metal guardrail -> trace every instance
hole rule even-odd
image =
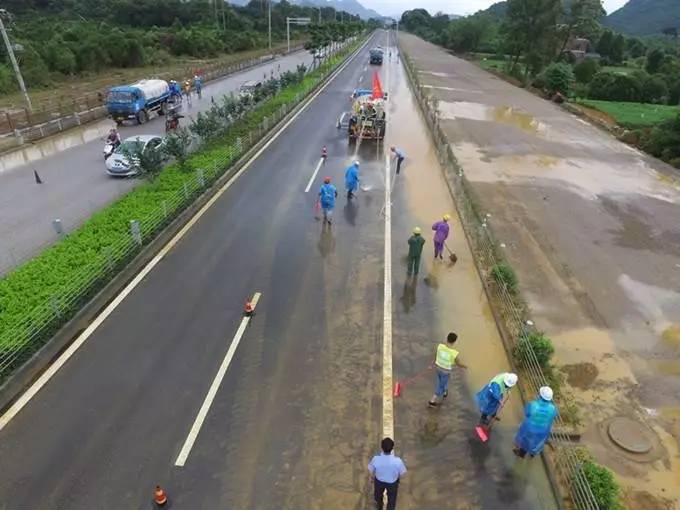
[[[174,196],[158,205],[151,213],[142,218],[130,218],[130,235],[109,246],[103,247],[79,273],[77,278],[48,298],[39,306],[27,311],[24,317],[9,329],[0,332],[0,383],[36,352],[65,324],[128,264],[132,259],[201,194],[227,172],[232,165],[271,130],[293,109],[324,81],[329,75],[343,63],[344,59],[327,68],[316,80],[308,83],[303,91],[297,94],[293,100],[285,104],[269,117],[265,117],[257,127],[225,149],[220,159],[207,168],[200,169],[188,175],[183,186]],[[355,39],[351,39],[346,42],[350,45]]]
[[[32,142],[107,116],[107,110],[103,103],[105,94],[101,91],[74,98],[66,99],[56,105],[50,104],[35,107],[33,112],[29,112],[25,107],[12,113],[7,111],[0,113],[0,151],[16,148],[26,143]],[[200,70],[206,82],[212,81],[275,59],[279,55],[288,53],[282,50],[271,54],[240,61],[230,64],[222,64],[218,63],[206,66]],[[177,73],[161,72],[154,75],[159,78],[170,79]],[[291,52],[299,51],[304,45],[299,45],[291,48]],[[188,68],[183,75],[188,76],[189,70],[194,75],[194,70]]]
[[[505,284],[501,284],[494,279],[491,273],[493,267],[504,262],[501,246],[494,237],[488,216],[479,212],[476,207],[472,188],[454,154],[447,138],[440,125],[436,99],[426,94],[421,87],[414,64],[400,45],[400,51],[406,72],[431,133],[440,164],[446,169],[446,178],[467,238],[471,247],[479,273],[490,296],[491,303],[499,317],[506,334],[502,335],[505,341],[511,343],[505,347],[511,353],[518,353],[524,388],[536,394],[540,387],[548,384],[548,380],[528,339],[531,329],[527,327],[527,310],[518,303]],[[582,468],[582,459],[575,444],[564,431],[566,425],[559,415],[549,441],[555,452],[551,459],[559,478],[559,488],[566,489],[571,502],[580,510],[599,510],[599,506]]]

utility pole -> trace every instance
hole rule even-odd
[[[318,7],[319,11],[319,24],[321,24],[321,7]]]
[[[22,77],[18,63],[14,54],[13,48],[10,41],[3,22],[3,17],[10,17],[9,12],[4,9],[0,9],[0,30],[9,56],[16,75],[17,80],[24,97],[28,110],[32,112],[32,107],[30,99]]]
[[[271,25],[271,6],[272,0],[268,0],[268,42],[269,50],[273,49],[272,48],[272,44]]]

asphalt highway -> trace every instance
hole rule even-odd
[[[394,424],[398,451],[409,467],[398,508],[555,508],[555,503],[541,462],[520,463],[508,452],[521,407],[515,399],[497,429],[496,444],[487,448],[475,443],[472,396],[478,385],[508,366],[460,228],[455,225],[452,246],[462,257],[455,269],[431,262],[428,241],[419,280],[404,282],[405,243],[415,222],[434,222],[442,211],[454,211],[397,58],[389,58],[379,70],[385,90],[390,90],[388,135],[384,146],[364,142],[355,150],[334,122],[350,106],[349,95],[358,86],[370,87],[372,67],[368,68],[368,49],[377,43],[389,48],[386,31],[378,31],[372,40],[275,141],[239,177],[135,287],[56,374],[0,432],[0,509],[148,509],[156,483],[167,489],[173,509],[233,508],[238,509],[372,509],[366,464],[378,448],[385,420],[383,389],[385,206],[385,148],[394,141],[409,151],[403,180],[395,180],[391,200],[393,239],[392,279],[395,375],[402,378],[430,361],[437,341],[448,328],[457,328],[465,340],[460,346],[471,373],[455,375],[447,405],[433,412],[426,404],[432,390],[431,377],[413,384],[395,405]],[[325,174],[331,177],[340,190],[333,225],[327,228],[313,218],[316,193]],[[224,360],[230,361],[183,466],[175,465]],[[362,190],[352,203],[344,198],[343,171],[355,156],[361,161]],[[262,293],[249,325],[237,336],[245,300],[257,292]],[[329,155],[308,191],[304,192],[326,144]]]
[[[52,225],[53,219],[61,219],[64,230],[68,232],[78,227],[92,214],[130,190],[141,181],[134,179],[113,178],[106,174],[102,152],[104,144],[101,140],[115,124],[108,118],[41,141],[20,151],[0,156],[0,259],[0,275],[21,263],[58,239]],[[206,84],[202,99],[194,95],[190,106],[185,103],[181,113],[187,117],[180,122],[187,123],[199,112],[209,109],[211,96],[218,102],[221,96],[238,90],[244,82],[295,69],[298,64],[312,65],[312,59],[308,52],[302,51],[281,57],[269,62]],[[122,138],[145,134],[163,135],[165,130],[163,117],[153,116],[144,126],[126,122],[120,129]],[[44,183],[39,185],[34,180],[34,169]]]

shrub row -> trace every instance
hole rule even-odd
[[[194,175],[173,164],[164,169],[153,181],[143,183],[111,205],[96,213],[81,227],[56,244],[0,280],[0,380],[4,377],[24,359],[37,349],[122,267],[135,255],[136,251],[130,233],[130,220],[139,219],[144,242],[149,242],[154,235],[185,208],[201,190]],[[279,112],[283,105],[288,105],[307,94],[351,52],[359,45],[359,40],[303,78],[301,82],[288,86],[229,126],[220,139],[214,140],[204,149],[190,156],[184,166],[189,170],[204,169],[206,184],[210,184],[226,171],[247,148],[243,140],[260,127],[264,118]],[[16,358],[16,350],[20,347],[22,352]]]

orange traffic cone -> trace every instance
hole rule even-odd
[[[250,300],[248,300],[245,305],[244,311],[244,315],[248,317],[252,316],[254,311],[254,309],[252,305]]]
[[[157,506],[163,506],[167,503],[168,499],[166,494],[163,489],[159,486],[156,486],[154,493],[154,501]]]

